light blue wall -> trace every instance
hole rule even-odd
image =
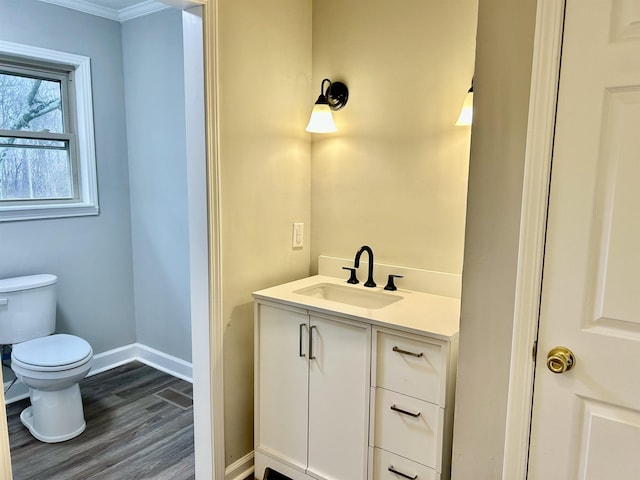
[[[182,41],[182,12],[175,9],[167,9],[122,23],[122,31],[131,206],[134,289],[137,341],[143,344],[187,361],[191,361],[191,332],[189,278],[189,241],[184,79],[184,63]]]
[[[138,342],[187,361],[191,361],[186,145],[182,40],[182,15],[179,10],[167,9],[148,16],[120,23],[34,0],[0,0],[0,40],[22,43],[91,57],[96,150],[100,211],[98,216],[0,223],[0,278],[37,273],[53,273],[59,276],[57,331],[71,333],[87,339],[97,353]]]
[[[129,175],[127,161],[124,95],[120,27],[119,23],[33,0],[0,0],[0,39],[68,52],[91,57],[97,168],[100,208],[99,216],[0,223],[0,278],[37,273],[52,273],[58,276],[58,307],[57,330],[78,335],[88,340],[97,353],[135,342],[131,234],[129,204]]]

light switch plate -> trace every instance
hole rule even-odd
[[[292,248],[299,248],[303,247],[304,243],[304,223],[294,223],[293,225],[292,244]]]

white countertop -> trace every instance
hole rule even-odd
[[[421,334],[428,333],[434,337],[447,340],[457,335],[459,328],[460,299],[406,290],[386,291],[380,286],[372,288],[363,287],[362,283],[355,285],[348,284],[342,279],[326,276],[317,275],[262,290],[252,293],[255,299],[279,302],[291,306],[322,313],[334,314],[355,320],[364,321],[379,326],[397,328],[408,332]],[[320,283],[328,283],[371,292],[372,291],[386,295],[400,296],[402,299],[381,308],[367,308],[305,295],[294,292]]]

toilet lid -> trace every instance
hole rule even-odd
[[[64,368],[81,362],[92,355],[92,349],[88,342],[81,338],[72,335],[64,334],[57,334],[39,338],[13,345],[12,358],[23,364],[38,367],[60,367]]]
[[[56,283],[57,279],[56,275],[46,274],[39,274],[35,275],[31,275],[11,278],[0,279],[0,293],[8,293],[41,287],[50,285]]]

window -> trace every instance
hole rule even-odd
[[[60,52],[0,41],[0,221],[60,217],[97,214],[98,210],[89,58]]]

